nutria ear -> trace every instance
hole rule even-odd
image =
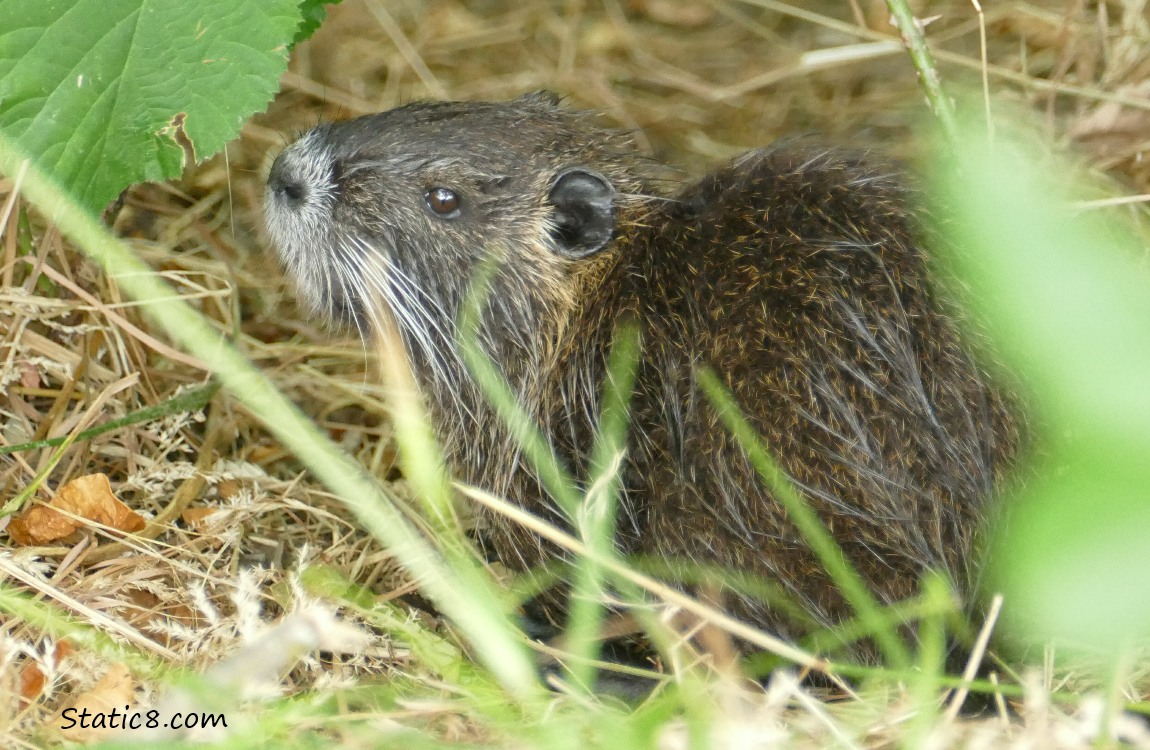
[[[584,258],[602,250],[615,235],[615,190],[608,180],[597,172],[582,168],[572,168],[558,174],[549,193],[549,201],[554,207],[552,235],[559,253],[573,259]]]

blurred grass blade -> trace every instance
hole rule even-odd
[[[409,359],[397,330],[377,331],[381,375],[386,385],[387,401],[404,476],[414,490],[424,514],[418,521],[430,525],[430,541],[446,556],[451,568],[464,585],[485,585],[479,568],[482,564],[472,545],[468,541],[455,511],[455,495],[419,391],[409,365]],[[493,589],[494,593],[505,603],[504,612],[511,609],[510,599],[502,589]]]
[[[601,412],[591,458],[589,486],[579,518],[580,536],[589,549],[605,556],[614,554],[616,519],[626,448],[630,401],[634,386],[640,352],[639,329],[632,323],[621,323],[616,330],[601,398]],[[567,632],[568,647],[574,656],[572,673],[575,684],[591,686],[603,611],[600,601],[604,584],[604,570],[593,557],[583,556],[577,565]]]
[[[518,402],[517,398],[488,354],[483,351],[479,338],[479,330],[483,310],[501,259],[499,248],[491,248],[477,269],[460,313],[458,341],[463,359],[479,387],[508,427],[517,444],[521,446],[530,466],[535,470],[544,488],[574,524],[581,502],[576,483],[559,461],[547,438]]]
[[[499,248],[492,248],[478,268],[461,312],[458,337],[463,358],[480,389],[510,429],[513,437],[550,498],[566,516],[572,527],[578,528],[584,504],[576,481],[562,465],[547,437],[522,406],[495,364],[482,348],[479,339],[480,321],[493,279],[501,261]],[[611,575],[613,585],[625,601],[643,602],[643,596],[635,582],[619,572],[625,567],[611,544],[605,542],[601,536],[613,531],[613,524],[604,516],[595,532],[600,540],[579,550],[582,569],[576,572],[579,602],[571,604],[577,611],[570,614],[575,633],[574,681],[584,687],[589,687],[590,674],[589,657],[600,621],[599,603],[588,599],[596,598],[601,589],[594,582],[601,582],[604,571]],[[636,340],[624,343],[612,354],[625,362],[611,364],[622,369],[614,375],[613,394],[604,394],[617,401],[603,416],[602,426],[611,431],[611,437],[596,436],[596,465],[613,472],[619,468],[614,465],[624,440],[627,421],[627,403],[635,373],[626,371],[637,367],[638,349],[637,334],[631,334]],[[670,644],[670,639],[661,637],[665,628],[640,607],[632,611],[660,648]],[[603,489],[613,490],[619,481],[612,476]],[[615,502],[605,499],[609,506],[598,510],[606,513]]]
[[[104,656],[110,662],[120,662],[126,664],[134,673],[155,678],[170,676],[174,670],[138,648],[120,643],[103,630],[86,623],[79,622],[46,602],[37,599],[7,582],[0,581],[0,612],[5,613],[4,621],[12,619],[24,622],[51,635],[58,640],[66,639],[74,645]],[[13,569],[4,570],[5,576],[18,580]],[[9,568],[8,564],[3,564],[2,568]]]
[[[948,257],[956,275],[966,283],[1001,355],[1027,385],[1032,397],[1044,472],[1028,478],[1020,495],[1006,501],[1002,519],[995,524],[993,580],[1005,590],[1004,626],[1032,640],[1060,636],[1112,655],[1150,635],[1150,556],[1146,547],[1150,534],[1150,277],[1145,264],[1146,251],[1119,213],[1077,212],[1071,206],[1071,191],[1089,184],[1068,162],[1038,150],[1038,131],[1013,122],[1014,137],[1005,137],[1000,123],[996,144],[987,146],[976,124],[963,122],[960,147],[952,160],[942,148],[933,185],[955,219],[941,227],[950,240]]]

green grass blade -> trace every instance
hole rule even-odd
[[[205,407],[220,386],[216,383],[210,383],[187,391],[164,402],[136,410],[124,416],[82,431],[70,440],[68,436],[57,437],[4,446],[0,446],[0,455],[23,452],[64,445],[67,441],[74,444],[130,425],[157,420],[168,415],[197,411]]]
[[[461,310],[458,334],[458,341],[463,359],[477,384],[509,428],[514,438],[521,447],[528,462],[536,472],[544,488],[573,523],[581,503],[580,493],[574,480],[561,464],[545,436],[518,402],[515,395],[490,357],[483,351],[478,339],[479,323],[492,280],[500,262],[498,253],[490,252],[477,271]]]
[[[601,400],[601,413],[591,460],[591,481],[579,519],[580,536],[588,548],[603,555],[614,555],[615,523],[629,418],[629,405],[634,386],[639,356],[639,331],[632,325],[621,325],[616,331]],[[591,557],[582,557],[577,566],[567,633],[568,647],[574,656],[571,669],[573,681],[581,685],[591,685],[603,612],[600,600],[606,571]]]
[[[860,619],[866,623],[879,647],[894,668],[903,667],[909,663],[909,656],[905,646],[883,615],[882,610],[857,572],[849,562],[821,520],[797,490],[773,457],[759,435],[746,419],[719,378],[708,368],[699,371],[699,383],[722,419],[747,455],[765,485],[787,512],[788,516]]]
[[[0,612],[50,634],[57,639],[66,639],[74,646],[100,654],[113,663],[123,663],[135,674],[157,678],[171,675],[174,670],[139,649],[118,642],[96,627],[78,621],[71,616],[60,611],[55,607],[37,599],[5,582],[0,582]]]

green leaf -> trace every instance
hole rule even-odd
[[[300,575],[303,586],[309,594],[340,600],[354,605],[362,609],[371,609],[375,604],[375,597],[370,589],[351,580],[340,570],[334,566],[322,563],[315,563],[303,568]]]
[[[299,10],[302,20],[295,36],[293,43],[297,43],[311,37],[326,18],[327,5],[334,5],[339,3],[343,0],[304,0],[300,3]]]
[[[0,128],[90,210],[99,211],[131,183],[178,177],[188,154],[200,160],[219,151],[253,112],[265,107],[276,91],[299,20],[298,0],[0,0]]]

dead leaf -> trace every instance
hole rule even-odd
[[[121,723],[134,700],[134,680],[124,663],[111,665],[107,672],[92,689],[80,694],[72,704],[58,715],[53,723],[64,739],[89,744],[106,738],[123,728]]]
[[[211,507],[192,507],[185,510],[181,513],[181,518],[188,527],[192,529],[199,530],[204,527],[210,526],[210,522],[207,519],[220,512],[221,508]]]
[[[223,479],[217,485],[217,492],[221,498],[229,500],[239,494],[242,490],[243,486],[239,481],[232,479]]]
[[[26,546],[46,544],[67,536],[75,531],[82,525],[80,521],[65,514],[71,514],[119,531],[132,532],[143,529],[145,525],[144,519],[117,499],[112,491],[108,477],[103,474],[92,474],[74,479],[60,488],[56,497],[50,505],[31,508],[12,520],[8,527],[8,533],[15,542]]]
[[[25,708],[42,694],[46,681],[46,677],[36,661],[30,661],[22,668],[19,678],[19,693],[21,700],[21,708]],[[74,650],[69,641],[61,640],[56,643],[53,654],[54,663],[58,664]]]
[[[187,604],[177,600],[165,599],[143,589],[127,589],[124,597],[126,606],[122,613],[123,619],[129,624],[149,634],[151,639],[169,648],[173,646],[172,631],[168,626],[178,624],[190,629],[200,625],[199,613]]]
[[[19,365],[21,385],[29,389],[36,389],[42,387],[42,382],[37,368],[30,363],[24,362]]]
[[[41,545],[67,536],[77,529],[77,522],[49,508],[35,507],[12,519],[7,528],[9,536],[18,544],[26,546]]]
[[[25,708],[42,693],[46,681],[46,677],[35,661],[30,661],[21,669],[19,677],[19,693],[21,700],[21,708]]]

